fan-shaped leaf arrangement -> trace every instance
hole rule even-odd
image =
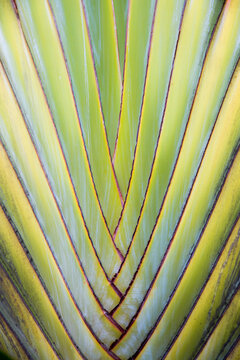
[[[15,359],[169,359],[240,359],[240,217],[240,0],[101,0],[0,0],[0,298],[0,348]]]

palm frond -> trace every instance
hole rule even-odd
[[[90,0],[0,0],[0,349],[15,359],[142,359],[210,359],[239,359],[240,313],[239,289],[240,266],[240,0],[148,0],[106,0],[97,2]]]

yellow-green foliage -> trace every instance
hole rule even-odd
[[[240,0],[0,0],[0,350],[14,359],[115,360],[133,359],[144,360],[239,359],[240,315],[240,83]]]

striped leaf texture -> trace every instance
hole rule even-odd
[[[0,0],[0,351],[12,359],[93,360],[143,360],[240,359],[240,0]]]

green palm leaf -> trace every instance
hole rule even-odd
[[[89,0],[0,0],[0,349],[14,359],[181,359],[238,359],[240,355],[240,301],[239,297],[240,257],[240,6],[239,0],[148,0],[97,1]]]

